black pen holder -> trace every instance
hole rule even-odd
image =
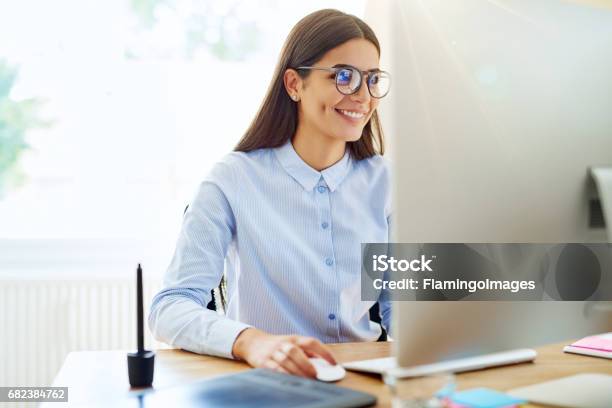
[[[143,352],[129,353],[127,354],[129,380],[131,387],[148,387],[152,385],[154,374],[154,369],[155,353],[152,351],[144,350]]]

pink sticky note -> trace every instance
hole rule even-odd
[[[601,351],[612,352],[612,339],[604,338],[596,336],[591,336],[582,339],[572,344],[573,347],[578,347],[587,349],[591,349]]]

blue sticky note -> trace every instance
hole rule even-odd
[[[472,408],[499,408],[517,405],[526,403],[526,401],[521,399],[516,398],[497,391],[485,388],[476,388],[457,392],[450,398],[455,403]]]

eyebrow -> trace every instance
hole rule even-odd
[[[359,69],[359,68],[354,66],[350,64],[335,64],[332,68],[351,67],[353,67]],[[374,68],[372,68],[364,71],[369,72],[376,71],[380,71],[380,68],[378,67]]]

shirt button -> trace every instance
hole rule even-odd
[[[329,225],[327,222],[323,222],[321,225],[321,226],[323,229],[327,229]]]
[[[331,313],[328,315],[328,317],[330,320],[334,320],[336,318],[335,314]]]
[[[325,263],[327,264],[325,265],[332,266],[333,264],[333,260],[330,258],[326,258]]]
[[[318,191],[321,193],[325,193],[327,189],[325,186],[321,185],[318,186]]]

